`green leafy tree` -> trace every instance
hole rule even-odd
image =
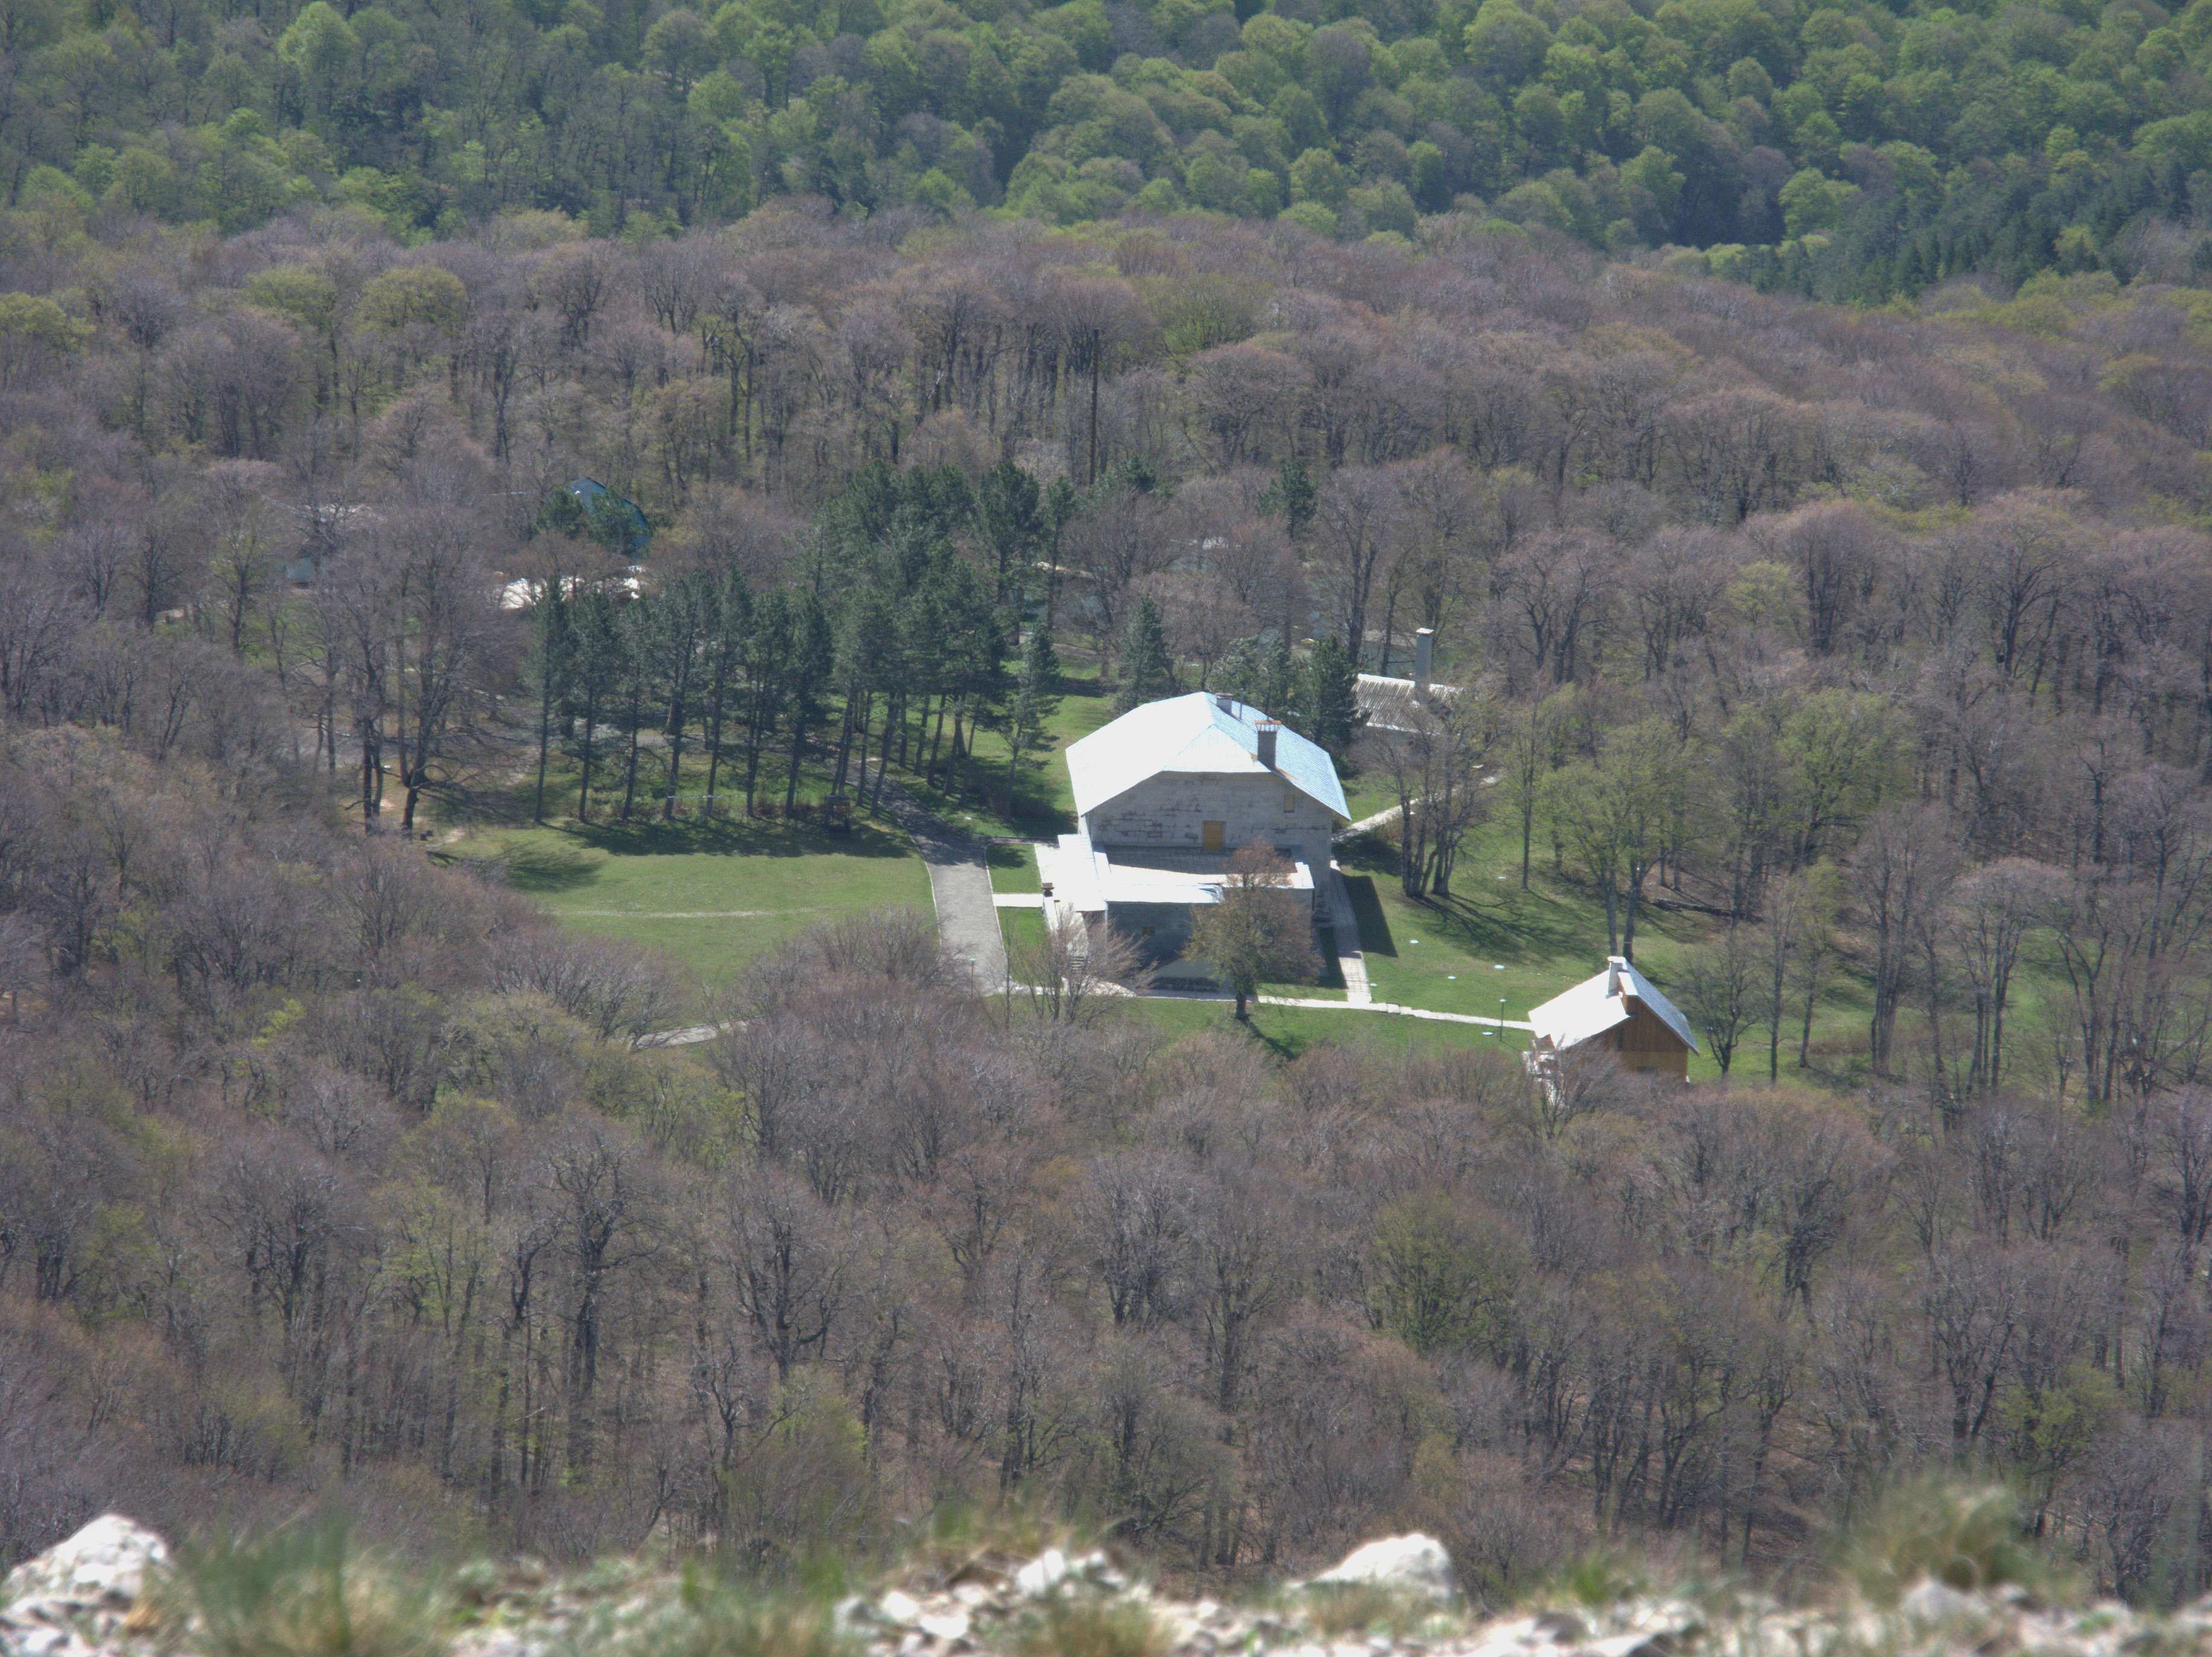
[[[1341,642],[1331,636],[1319,641],[1302,666],[1295,699],[1297,723],[1308,737],[1326,750],[1340,765],[1348,758],[1360,721],[1356,693],[1357,671]]]
[[[1527,1270],[1525,1249],[1511,1230],[1465,1202],[1443,1191],[1424,1191],[1392,1201],[1379,1210],[1368,1253],[1370,1311],[1379,1325],[1425,1358],[1468,1351],[1500,1352],[1510,1337],[1516,1288]]]
[[[820,600],[810,594],[800,601],[794,619],[788,679],[788,700],[791,738],[785,804],[787,816],[795,809],[798,785],[805,750],[814,725],[819,721],[836,661],[834,631],[829,617]]]
[[[1043,499],[1034,476],[1008,460],[1004,460],[984,475],[975,492],[975,515],[979,535],[994,565],[996,600],[1000,604],[1018,603],[1028,578],[1027,566],[1048,533]]]
[[[1114,702],[1115,712],[1123,712],[1175,693],[1173,667],[1160,611],[1152,596],[1141,597],[1133,612],[1121,643],[1119,685]]]
[[[1191,930],[1188,955],[1206,962],[1235,998],[1235,1018],[1249,1020],[1249,1003],[1263,982],[1309,982],[1319,968],[1309,905],[1288,884],[1292,872],[1287,861],[1270,847],[1255,844],[1234,852],[1218,902],[1199,907]]]
[[[1274,478],[1261,498],[1262,509],[1281,515],[1286,533],[1295,545],[1304,543],[1317,512],[1319,491],[1303,460],[1292,454],[1283,460]]]
[[[1024,647],[1009,719],[1007,775],[1003,810],[1006,816],[1013,815],[1018,777],[1030,752],[1052,748],[1048,723],[1059,708],[1061,671],[1049,628],[1040,626],[1031,630]]]

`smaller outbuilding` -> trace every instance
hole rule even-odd
[[[1625,957],[1612,956],[1601,972],[1534,1008],[1528,1015],[1531,1030],[1530,1063],[1540,1075],[1566,1051],[1590,1046],[1612,1053],[1623,1069],[1658,1071],[1686,1077],[1688,1055],[1698,1051],[1690,1022],[1658,989]]]

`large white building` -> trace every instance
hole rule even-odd
[[[1291,886],[1312,904],[1317,884],[1328,885],[1331,836],[1348,813],[1335,767],[1323,749],[1251,706],[1225,696],[1195,693],[1142,705],[1070,746],[1066,757],[1080,827],[1039,860],[1052,907],[1073,911],[1092,929],[1110,925],[1132,938],[1155,963],[1172,959],[1186,947],[1195,909],[1218,901],[1233,853],[1257,844],[1279,850],[1292,864]]]

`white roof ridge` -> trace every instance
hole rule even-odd
[[[1221,775],[1261,775],[1271,771],[1257,758],[1257,727],[1263,722],[1277,724],[1275,775],[1340,817],[1350,816],[1334,763],[1317,745],[1256,707],[1204,691],[1141,704],[1070,746],[1066,753],[1077,813],[1083,816],[1163,771]]]

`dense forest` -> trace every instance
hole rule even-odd
[[[2044,269],[2203,277],[2212,267],[2212,16],[2201,0],[2171,15],[2153,0],[1901,5],[1710,0],[1562,6],[1554,0],[1291,0],[1263,9],[1245,0],[728,0],[716,9],[623,0],[207,5],[191,0],[7,0],[0,38],[0,248],[25,256],[158,225],[237,235],[307,204],[349,208],[410,243],[532,209],[635,240],[733,221],[771,198],[798,195],[849,221],[892,210],[936,221],[999,210],[1066,226],[1130,212],[1288,222],[1329,236],[1420,238],[1425,220],[1458,211],[1559,232],[1599,250],[1674,249],[1717,271],[1825,297],[1875,301],[1978,271],[2014,284]]]
[[[1955,280],[1881,310],[1846,310],[1454,210],[1395,241],[1170,215],[1089,229],[787,200],[723,230],[610,241],[538,205],[442,218],[289,198],[318,168],[531,198],[684,120],[615,70],[562,82],[608,115],[586,161],[465,156],[494,127],[433,112],[439,76],[523,101],[643,23],[577,3],[558,22],[310,9],[264,55],[258,20],[7,12],[15,100],[0,139],[46,145],[79,107],[42,88],[77,63],[98,109],[235,87],[220,137],[172,124],[158,153],[84,119],[76,177],[26,172],[0,281],[0,1559],[25,1555],[112,1506],[167,1527],[342,1501],[380,1537],[472,1537],[569,1558],[653,1542],[787,1572],[829,1549],[878,1550],[933,1507],[1010,1502],[1087,1514],[1173,1572],[1282,1571],[1394,1521],[1429,1525],[1488,1596],[1597,1546],[1668,1541],[1759,1572],[1789,1564],[1887,1483],[1931,1465],[2008,1480],[2043,1541],[2124,1593],[2166,1600],[2212,1580],[2204,1450],[2212,1420],[2212,309],[2151,268]],[[1699,916],[1708,940],[1672,984],[1730,1073],[1690,1087],[1577,1064],[1543,1088],[1501,1049],[1344,1041],[1285,1059],[1230,1026],[1180,1037],[1109,996],[976,996],[913,915],[840,919],[761,957],[708,1005],[679,963],[551,926],[488,864],[421,838],[485,813],[649,818],[701,781],[764,813],[811,775],[884,756],[958,798],[1012,791],[1043,704],[1073,671],[1138,690],[1238,687],[1404,788],[1407,892],[1443,892],[1456,844],[1485,817],[1629,953],[1648,904]],[[2186,74],[2187,32],[2035,13],[1877,26],[1819,51],[1749,9],[1700,64],[1807,88],[1828,54],[1917,64],[1916,29],[1947,30],[1967,77],[1984,28],[2105,64],[2131,99]],[[690,109],[718,75],[793,134],[863,82],[883,34],[842,18],[771,62],[700,46]],[[1460,695],[1399,750],[1364,746],[1346,699],[1354,668],[1402,673],[1420,625]],[[1349,41],[1377,82],[1317,105],[1372,155],[1418,80],[1343,26],[1307,41],[1309,70]],[[255,176],[272,194],[225,233],[128,210],[134,178],[179,192]],[[629,520],[576,503],[584,474],[636,499],[653,529],[641,568]],[[1799,1009],[1842,984],[1850,1025],[1814,1042]],[[712,1015],[719,1039],[661,1049],[631,1038]],[[1224,42],[1226,14],[1158,21],[1108,21]],[[1596,13],[1563,22],[1541,61],[1571,66]],[[582,104],[528,143],[582,143]],[[1524,28],[1493,0],[1465,28]],[[668,58],[672,12],[638,46]]]

